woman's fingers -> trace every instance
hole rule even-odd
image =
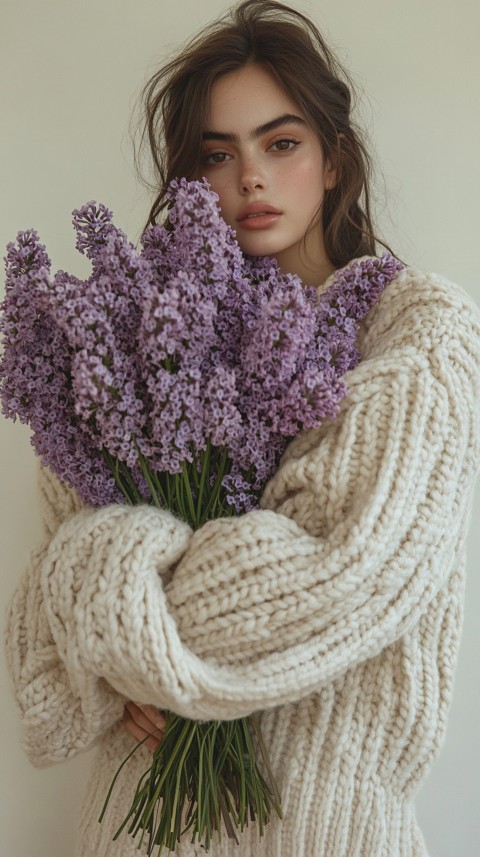
[[[135,705],[142,713],[155,727],[163,732],[167,721],[165,715],[153,705],[142,705],[136,702]]]
[[[166,719],[162,713],[152,705],[141,705],[131,701],[126,703],[124,708],[123,723],[126,729],[139,741],[146,739],[145,742],[146,746],[153,750],[157,748],[162,738],[166,724]]]
[[[125,706],[123,720],[124,726],[137,741],[144,741],[146,746],[153,750],[157,748],[164,734],[146,719],[148,718],[142,718],[139,710],[133,709],[131,704]]]

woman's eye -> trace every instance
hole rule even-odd
[[[298,141],[294,139],[288,138],[284,138],[277,140],[272,144],[271,148],[275,148],[276,151],[288,151],[294,149],[298,145]]]
[[[225,162],[229,156],[224,152],[215,152],[205,155],[204,159],[206,164],[219,164]]]

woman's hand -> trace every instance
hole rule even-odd
[[[151,705],[143,705],[129,701],[124,707],[124,711],[122,721],[125,728],[139,741],[144,739],[149,736],[145,742],[145,746],[153,750],[157,748],[162,740],[166,725],[167,720],[163,713],[158,709]]]

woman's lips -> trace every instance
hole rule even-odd
[[[276,223],[281,215],[280,213],[270,213],[266,212],[264,213],[249,215],[239,220],[239,226],[243,229],[252,230],[268,228]]]
[[[267,228],[277,222],[282,213],[269,205],[258,202],[248,205],[240,214],[237,220],[241,228],[249,230],[262,229]]]

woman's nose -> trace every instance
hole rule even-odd
[[[252,158],[244,161],[242,164],[240,179],[241,193],[251,193],[257,190],[263,190],[266,186],[266,178],[257,160]]]

